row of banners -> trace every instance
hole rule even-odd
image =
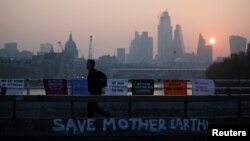
[[[185,96],[187,95],[188,85],[188,80],[165,80],[163,83],[164,95]],[[44,79],[43,82],[46,95],[68,95],[67,79]],[[192,95],[214,95],[215,91],[215,86],[213,80],[203,79],[191,79],[192,89]],[[128,95],[128,79],[107,79],[107,86],[105,89],[105,95]],[[24,87],[24,79],[0,79],[0,89],[7,88],[6,95],[23,95]],[[154,95],[154,80],[132,80],[132,95]],[[76,80],[70,80],[71,88],[71,95],[89,95],[88,88],[88,83],[86,79]]]

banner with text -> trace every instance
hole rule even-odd
[[[187,94],[187,80],[165,80],[164,83],[164,95],[171,95],[186,96]]]
[[[0,79],[0,85],[1,91],[3,94],[5,90],[5,94],[8,95],[23,95],[24,93],[24,79]]]
[[[105,89],[105,95],[127,95],[128,89],[128,79],[108,79],[107,82],[107,87]]]
[[[112,135],[119,135],[128,136],[135,135],[139,136],[144,135],[206,135],[208,126],[208,120],[205,119],[193,118],[148,118],[136,117],[137,118],[92,118],[82,119],[70,118],[66,119],[60,118],[54,118],[50,124],[45,124],[51,126],[50,129],[52,129],[52,133],[59,135],[78,135],[76,136],[87,135],[98,136],[107,135],[107,133],[112,133]]]
[[[132,80],[132,95],[153,95],[154,93],[154,80]]]
[[[192,86],[192,95],[199,95],[203,96],[204,94],[204,96],[209,95],[214,95],[215,93],[215,87],[214,82],[213,80],[205,79],[193,79],[191,80]]]
[[[48,95],[66,95],[68,94],[67,85],[67,80],[65,79],[45,79],[43,80],[44,88],[47,96]]]
[[[71,95],[89,95],[88,88],[88,83],[87,79],[79,80],[75,79],[77,80],[71,80]]]

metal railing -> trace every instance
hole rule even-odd
[[[0,101],[3,102],[3,101],[8,102],[8,101],[13,103],[12,114],[12,118],[17,118],[16,112],[17,110],[17,102],[69,102],[71,111],[70,110],[71,115],[74,115],[74,103],[77,102],[128,102],[128,107],[127,116],[130,117],[131,113],[132,104],[135,102],[183,102],[183,116],[188,118],[188,106],[190,102],[237,102],[237,115],[239,118],[242,114],[241,109],[242,105],[242,101],[250,101],[250,84],[250,80],[215,80],[215,85],[220,83],[220,86],[217,85],[215,89],[216,92],[220,91],[224,93],[218,93],[214,96],[163,96],[163,91],[162,95],[154,96],[58,96],[32,95],[29,91],[39,89],[43,90],[44,88],[42,84],[42,79],[26,79],[25,82],[26,95],[22,96],[0,96]],[[162,80],[155,80],[155,91],[161,91],[163,90]],[[245,90],[249,93],[242,93],[245,95],[239,95],[232,93],[230,93],[235,90],[238,90],[235,92],[240,92]],[[192,91],[192,87],[190,81],[188,81],[188,91]],[[230,86],[230,83],[235,84],[231,88],[226,85],[224,86],[227,82]],[[34,82],[38,82],[36,87],[29,84]],[[131,90],[131,84],[129,84],[128,91],[129,93]],[[68,83],[68,88],[70,91],[70,83]],[[242,84],[243,86],[238,86]],[[225,96],[230,95],[232,96]]]
[[[183,104],[183,117],[189,117],[188,112],[188,106],[190,102],[237,102],[237,113],[236,117],[241,117],[242,113],[242,102],[246,101],[250,103],[250,96],[1,96],[0,98],[0,102],[11,102],[13,103],[12,114],[12,118],[17,118],[17,102],[69,102],[70,104],[70,112],[71,116],[74,116],[74,103],[77,102],[126,102],[128,103],[128,107],[127,116],[131,118],[132,105],[133,103],[140,102],[182,102]]]

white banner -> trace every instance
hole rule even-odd
[[[214,82],[213,80],[205,79],[193,79],[191,80],[192,86],[192,95],[201,95],[199,96],[214,95],[215,93],[215,87]]]
[[[128,79],[108,79],[107,82],[107,87],[105,89],[105,95],[127,95],[128,83]]]
[[[6,88],[7,88],[6,95],[22,95],[24,94],[23,90],[24,92],[24,79],[0,79],[0,85],[1,89]]]

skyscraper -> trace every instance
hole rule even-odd
[[[148,36],[148,32],[143,32],[141,36],[138,32],[135,32],[135,36],[133,40],[131,41],[130,50],[129,54],[128,63],[151,63],[153,60],[153,38]]]
[[[212,63],[212,46],[208,45],[207,46],[205,40],[201,34],[199,34],[199,38],[197,52],[197,58],[200,62],[205,64],[208,65]]]
[[[119,63],[124,64],[125,62],[125,54],[126,56],[125,48],[117,48],[117,59]]]
[[[143,53],[142,55],[142,59],[143,61],[141,62],[150,63],[153,61],[153,38],[148,36],[148,32],[142,32],[141,39],[142,53]]]
[[[202,55],[204,52],[204,47],[206,43],[205,44],[205,40],[201,34],[199,34],[198,44],[197,53],[197,57],[202,57]]]
[[[175,31],[174,32],[173,46],[174,58],[180,57],[185,53],[185,49],[184,45],[182,32],[181,27],[181,26],[177,24],[176,27]]]
[[[245,37],[237,36],[230,36],[229,39],[230,46],[230,50],[231,54],[235,53],[244,52],[246,51],[247,39]]]
[[[157,58],[156,58],[158,63],[162,63],[171,61],[172,56],[173,56],[171,48],[172,40],[172,32],[171,19],[168,13],[168,11],[164,11],[166,12],[163,12],[160,18],[160,19],[158,27],[158,51]]]

